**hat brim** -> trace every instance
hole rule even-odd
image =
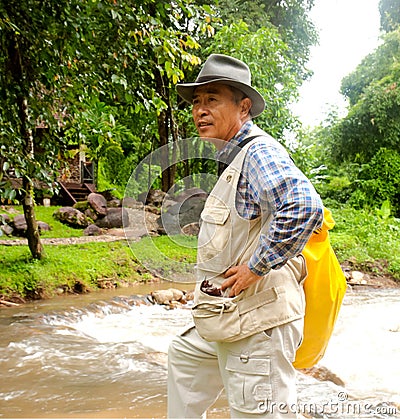
[[[259,115],[265,110],[265,102],[263,98],[259,92],[252,87],[244,83],[238,82],[228,78],[218,78],[218,79],[201,82],[187,83],[177,84],[176,87],[178,93],[186,102],[191,103],[195,89],[200,86],[212,83],[218,83],[234,87],[242,91],[246,96],[250,98],[252,102],[252,106],[250,112],[253,118]]]

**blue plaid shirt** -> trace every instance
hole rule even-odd
[[[323,214],[323,206],[319,196],[310,182],[294,164],[289,155],[280,144],[276,142],[276,146],[262,142],[262,137],[256,139],[250,146],[244,161],[241,175],[238,184],[238,197],[236,201],[236,208],[239,214],[246,219],[253,219],[263,215],[263,212],[273,215],[267,234],[261,234],[258,247],[248,263],[250,270],[259,275],[264,275],[272,269],[277,269],[285,264],[289,259],[298,255],[302,251],[310,236],[322,224]],[[217,158],[221,158],[229,152],[233,146],[241,143],[248,135],[253,125],[253,121],[247,121],[232,140],[218,153]]]

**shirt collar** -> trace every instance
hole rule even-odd
[[[217,154],[217,159],[223,161],[226,159],[232,149],[239,145],[248,135],[250,132],[254,124],[252,120],[245,122],[233,138],[229,141],[226,144]]]

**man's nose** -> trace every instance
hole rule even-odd
[[[209,112],[208,108],[202,103],[200,103],[193,107],[193,113],[198,116],[203,116],[208,114]]]

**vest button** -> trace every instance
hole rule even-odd
[[[246,353],[242,353],[240,356],[240,361],[243,363],[247,363],[249,360],[249,355]]]
[[[229,182],[232,180],[232,175],[228,175],[226,178],[226,181]]]

